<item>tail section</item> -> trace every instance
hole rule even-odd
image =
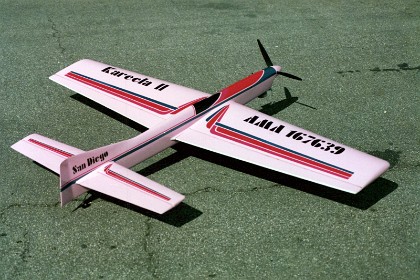
[[[94,190],[141,207],[160,214],[165,212],[179,204],[184,198],[184,196],[127,168],[112,161],[120,152],[121,147],[125,146],[122,142],[103,147],[71,157],[63,161],[60,166],[61,200],[62,205],[64,205],[84,192],[85,188]]]
[[[160,214],[165,212],[179,204],[184,198],[184,196],[162,185],[136,173],[113,161],[117,158],[124,152],[136,145],[141,141],[141,137],[134,137],[134,138],[78,154],[62,161],[60,167],[61,201],[63,206],[64,205],[82,193],[85,188],[94,190],[141,207]]]
[[[11,148],[24,155],[55,173],[60,175],[61,171],[60,165],[71,157],[84,153],[84,151],[57,141],[51,139],[38,134],[32,134],[12,145]],[[75,184],[62,193],[61,191],[61,205],[63,206],[74,198],[89,190],[79,185]]]
[[[83,153],[83,150],[78,149],[68,145],[62,143],[37,134],[32,134],[19,141],[10,147],[18,152],[26,156],[45,167],[54,172],[60,175],[60,164],[66,159],[78,154]]]
[[[166,187],[138,174],[123,166],[112,161],[124,152],[138,144],[141,139],[136,137],[120,142],[85,152],[81,150],[37,134],[32,134],[13,145],[12,148],[42,165],[60,175],[60,191],[61,205],[63,206],[72,200],[90,189],[100,192],[160,214],[165,212],[179,204],[184,198],[184,196],[171,190]]]
[[[73,181],[75,178],[89,170],[91,171],[108,159],[111,152],[118,152],[118,143],[93,150],[87,152],[54,140],[38,134],[32,134],[14,144],[11,148],[24,155],[43,166],[59,175],[60,175],[60,189],[61,205],[63,206],[75,198],[87,191],[87,189]]]
[[[60,184],[62,191],[66,190],[72,185],[76,183],[76,181],[85,176],[105,163],[114,159],[129,147],[130,143],[128,142],[134,138],[127,140],[105,146],[92,150],[77,154],[62,161],[60,165]]]
[[[92,150],[80,153],[65,159],[61,163],[59,168],[61,196],[61,205],[63,206],[83,193],[85,188],[78,184],[78,180],[89,174],[100,166],[114,158],[122,152],[127,147],[127,141],[128,140],[105,146]]]

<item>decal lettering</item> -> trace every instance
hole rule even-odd
[[[244,120],[244,121],[249,123],[254,124],[255,122],[259,117],[257,116],[252,116],[254,117],[250,117]]]
[[[94,156],[86,159],[86,162],[79,165],[74,165],[72,168],[73,174],[75,174],[83,170],[87,167],[99,162],[103,162],[108,156],[109,155],[108,152],[104,152],[98,156]]]
[[[75,174],[80,171],[81,171],[86,168],[86,164],[84,163],[80,165],[77,165],[73,166],[72,171],[73,169],[73,174]]]
[[[149,79],[145,78],[137,83],[147,86],[148,86],[153,82],[151,82],[147,80]]]
[[[161,84],[154,88],[157,90],[161,91],[168,87],[169,85],[163,83]]]
[[[271,128],[270,131],[272,131],[279,134],[285,126],[281,125],[279,125],[279,126]]]
[[[329,152],[333,154],[340,154],[344,152],[346,148],[338,146],[334,144],[307,134],[293,130],[292,130],[285,136],[306,144],[310,144],[313,147],[321,149],[321,150]]]
[[[342,154],[345,150],[345,148],[316,137],[305,133],[294,130],[290,130],[284,137],[286,137],[298,141],[302,143],[307,144],[313,147],[335,155]],[[243,120],[243,121],[253,125],[275,133],[280,135],[285,127],[284,125],[274,125],[273,121],[270,121],[266,119],[261,119],[257,115],[250,117]]]
[[[89,158],[88,157],[87,162],[88,166],[90,166],[100,161],[103,162],[108,155],[108,152],[106,152],[98,156]]]
[[[250,117],[244,120],[246,122],[254,125],[279,134],[285,127],[284,125],[273,126],[273,122],[266,119],[264,119],[260,121],[256,121],[260,118],[257,116],[252,116],[254,117]]]
[[[112,69],[116,69],[112,67],[108,67],[104,69],[101,71],[109,74],[111,72],[108,72]]]
[[[123,75],[127,75],[124,73],[116,70],[111,73],[109,74],[120,77]]]
[[[147,78],[134,77],[134,76],[128,74],[121,71],[114,67],[109,66],[101,70],[104,74],[105,73],[112,75],[116,77],[119,77],[131,82],[139,84],[144,86],[148,86],[152,84],[152,81],[151,81]],[[169,85],[165,84],[162,83],[154,88],[156,90],[161,91],[169,87]]]

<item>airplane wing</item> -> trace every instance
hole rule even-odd
[[[91,60],[86,59],[77,62],[51,76],[50,79],[96,102],[138,123],[147,127],[153,126],[170,117],[171,113],[175,112],[194,102],[209,96],[209,94],[133,72]]]
[[[389,163],[383,160],[341,144],[311,132],[292,125],[269,116],[240,104],[232,102],[217,111],[213,111],[186,130],[177,135],[174,140],[186,143],[277,171],[351,193],[357,193],[389,168]]]
[[[179,204],[185,197],[182,195],[166,187],[114,162],[109,162],[96,169],[86,176],[78,180],[76,184],[108,195],[141,207],[160,214],[165,212]],[[65,194],[65,190],[61,195]]]

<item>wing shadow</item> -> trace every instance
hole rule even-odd
[[[141,125],[128,118],[123,116],[119,113],[115,112],[108,108],[79,94],[74,94],[70,96],[70,97],[75,100],[80,102],[87,106],[112,118],[136,130],[140,132],[143,132],[147,130],[147,127]]]

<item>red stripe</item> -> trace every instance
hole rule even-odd
[[[263,76],[264,74],[264,70],[261,70],[257,72],[221,90],[221,95],[217,103],[219,103],[242,91],[258,82]]]
[[[69,153],[54,147],[46,144],[34,139],[29,139],[28,141],[32,143],[42,147],[48,150],[61,155],[68,158],[74,155],[70,153]]]
[[[135,104],[139,106],[144,107],[154,112],[161,114],[168,114],[173,110],[166,107],[152,102],[148,100],[142,98],[114,88],[100,83],[86,78],[70,72],[65,75],[65,76],[83,83],[98,89],[115,96]]]
[[[140,189],[148,193],[156,196],[169,202],[170,198],[152,189],[138,183],[111,170],[110,169],[110,168],[112,164],[110,164],[106,166],[104,170],[107,175],[123,182]]]
[[[215,122],[220,120],[223,116],[229,107],[229,105],[226,106],[219,111],[216,115],[212,117],[213,118],[209,120],[206,125],[208,127],[206,128],[211,128]]]
[[[215,134],[243,144],[277,156],[321,171],[343,178],[348,179],[353,175],[343,171],[335,168],[293,153],[268,144],[232,131],[218,126],[212,126],[211,132]]]

